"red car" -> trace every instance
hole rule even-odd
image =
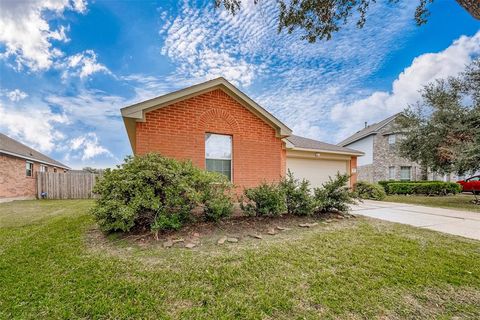
[[[480,194],[480,175],[476,175],[467,179],[459,181],[456,182],[462,185],[462,192],[471,192],[475,194]]]

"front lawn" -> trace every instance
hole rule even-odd
[[[363,218],[347,219],[321,223],[311,228],[301,228],[295,225],[274,235],[263,235],[263,240],[245,236],[237,243],[216,244],[216,240],[226,231],[219,227],[207,235],[200,233],[200,245],[191,250],[174,246],[168,249],[152,242],[115,237],[104,238],[87,212],[92,201],[28,201],[0,204],[0,319],[88,318],[256,319],[331,318],[480,318],[480,242],[397,224]]]
[[[476,205],[471,202],[475,197],[471,194],[459,194],[452,196],[438,196],[432,197],[420,195],[390,195],[386,197],[383,201],[384,201],[413,204],[451,209],[468,210],[466,211],[480,212],[480,205]]]

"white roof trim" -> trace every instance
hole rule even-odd
[[[379,130],[383,128],[387,125],[393,121],[400,115],[402,115],[401,111],[400,113],[396,114],[395,117],[394,117],[381,126],[375,130],[365,134],[352,141],[347,143],[348,144],[343,144],[340,146],[345,147],[346,147],[351,144],[358,141],[363,139],[371,135],[375,135],[379,133]]]

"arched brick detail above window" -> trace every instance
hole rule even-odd
[[[230,134],[239,133],[239,127],[238,123],[234,117],[225,110],[213,107],[200,115],[197,121],[197,129],[201,131],[205,131],[212,132]]]

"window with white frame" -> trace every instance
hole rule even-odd
[[[400,180],[409,181],[411,180],[411,167],[409,166],[401,166],[400,169]]]
[[[40,165],[40,172],[48,172],[48,167],[45,165]]]
[[[207,133],[205,136],[205,147],[206,169],[207,171],[216,172],[223,174],[228,177],[229,180],[232,180],[232,136],[228,135],[215,134],[211,133]]]
[[[26,163],[26,176],[28,177],[32,177],[33,175],[33,163],[28,161]]]
[[[388,175],[388,179],[391,180],[395,180],[395,166],[390,166],[389,168]]]

